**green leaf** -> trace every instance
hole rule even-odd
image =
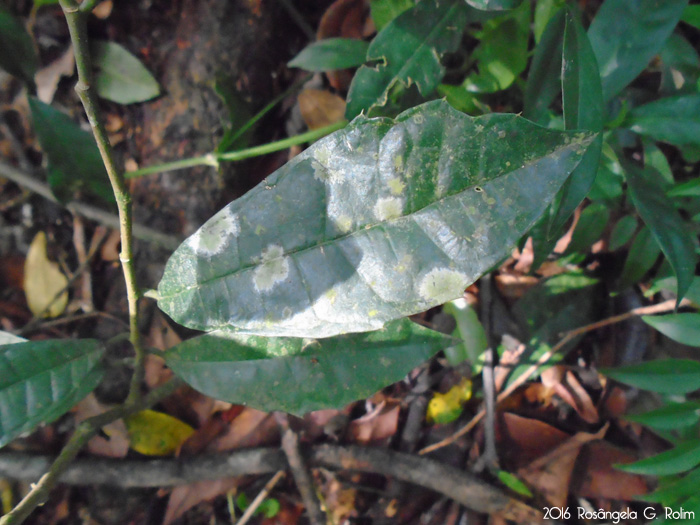
[[[653,492],[648,494],[638,496],[638,499],[645,501],[656,502],[669,506],[681,500],[697,494],[697,488],[700,483],[700,469],[694,469],[682,478],[675,477],[677,476],[661,478],[659,482],[659,488]]]
[[[672,202],[658,186],[652,183],[646,175],[647,171],[642,171],[635,166],[629,165],[626,170],[629,193],[634,204],[640,215],[652,233],[671,265],[678,280],[678,302],[682,299],[689,287],[693,279],[696,262],[695,249],[695,243],[691,232],[686,226]]]
[[[542,119],[550,105],[561,91],[562,87],[561,82],[562,62],[556,58],[562,56],[563,43],[567,16],[566,10],[559,10],[548,23],[536,48],[530,68],[524,95],[524,116],[529,119],[538,122]]]
[[[678,313],[676,314],[671,314],[652,316],[643,316],[642,320],[663,334],[672,339],[683,344],[696,347],[700,347],[700,313]]]
[[[658,409],[640,414],[624,416],[626,419],[661,430],[671,430],[691,426],[700,421],[700,402],[684,402],[682,403],[672,403]]]
[[[382,330],[361,334],[353,334],[324,339],[270,338],[226,332],[214,332],[185,341],[166,352],[166,363],[175,373],[197,390],[209,396],[229,402],[244,404],[266,411],[280,410],[299,415],[315,410],[327,408],[340,408],[353,401],[365,398],[387,385],[400,380],[411,370],[439,351],[455,343],[453,338],[403,319],[388,325]]]
[[[108,100],[122,104],[128,104],[150,100],[160,94],[160,88],[157,82],[151,74],[137,58],[119,44],[113,42],[96,40],[91,45],[93,65],[98,69],[95,79],[95,86],[99,96]]]
[[[533,29],[536,44],[540,42],[546,27],[558,12],[565,4],[565,0],[538,0],[535,6]],[[560,55],[559,53],[551,55],[554,56]],[[559,35],[563,35],[563,30]]]
[[[690,42],[679,33],[674,33],[669,38],[660,53],[662,78],[660,91],[666,95],[679,94],[697,92],[698,88],[697,82],[700,76],[700,57]]]
[[[643,227],[637,234],[631,246],[616,288],[619,292],[637,283],[652,267],[658,258],[661,252],[659,245],[653,237],[649,228]]]
[[[588,35],[597,59],[601,74],[604,100],[608,101],[616,95],[642,72],[647,66],[649,62],[660,50],[680,19],[688,0],[665,0],[661,3],[657,0],[606,0],[598,11],[589,28]]]
[[[86,197],[96,197],[105,202],[114,202],[114,197],[108,177],[97,146],[91,133],[83,130],[65,114],[33,97],[28,97],[36,134],[43,150],[48,159],[48,181],[54,195],[63,202],[71,201],[80,192]]]
[[[446,356],[450,364],[454,366],[467,359],[474,365],[478,362],[480,355],[487,349],[488,345],[487,338],[483,326],[479,320],[476,311],[467,302],[464,298],[459,298],[445,304],[442,310],[446,313],[453,316],[456,322],[456,328],[453,336],[460,338],[462,342],[452,347],[448,353],[446,350]]]
[[[620,465],[616,465],[616,468],[633,473],[645,475],[666,475],[675,474],[689,470],[700,464],[700,439],[693,439],[680,444],[675,448],[630,464]]]
[[[491,11],[510,10],[518,7],[522,2],[522,0],[465,0],[468,4],[477,9]]]
[[[382,29],[399,15],[405,11],[413,7],[415,4],[415,0],[370,0],[370,13],[376,29],[377,31],[381,31]]]
[[[369,43],[358,39],[344,38],[329,38],[312,43],[304,49],[293,59],[289,62],[288,66],[315,72],[328,71],[356,67],[364,64],[368,49]]]
[[[498,469],[496,473],[499,480],[507,487],[514,492],[523,496],[527,498],[533,498],[533,495],[529,489],[518,477],[511,473],[503,470]]]
[[[563,111],[566,129],[584,129],[599,133],[603,126],[603,103],[601,81],[596,59],[585,31],[578,20],[567,11],[562,57],[562,93]],[[549,225],[549,235],[554,236],[564,225],[574,211],[588,194],[595,180],[600,160],[603,139],[601,134],[595,140],[580,163],[565,184],[558,197],[556,211],[552,213],[552,219]]]
[[[683,183],[680,183],[666,193],[671,197],[696,197],[700,196],[700,176],[690,180]]]
[[[379,329],[387,322],[416,313],[461,296],[465,287],[507,255],[517,240],[531,227],[583,154],[593,137],[583,132],[560,132],[539,127],[515,115],[496,114],[475,118],[465,116],[440,99],[408,110],[395,119],[359,117],[344,129],[322,139],[269,177],[243,197],[224,208],[179,247],[169,260],[159,287],[159,306],[181,325],[206,330],[228,327],[262,335],[317,337]]]
[[[97,386],[102,377],[103,371],[99,362],[104,350],[97,340],[47,340],[18,343],[0,346],[0,447],[4,445],[20,435],[31,431],[41,423],[50,423],[65,413]]]
[[[696,28],[700,29],[700,5],[688,5],[684,10],[681,19],[684,22],[695,27]]]
[[[665,394],[685,394],[700,389],[700,362],[687,359],[666,359],[664,360],[655,360],[617,368],[604,369],[600,372],[620,382],[642,389]]]
[[[609,247],[609,251],[615,251],[627,244],[631,239],[637,229],[638,223],[636,217],[632,215],[626,215],[618,220],[613,228],[610,238]]]
[[[648,297],[662,290],[665,290],[677,295],[677,280],[673,277],[665,277],[655,281],[651,287],[644,295]],[[688,290],[684,297],[692,302],[697,306],[700,306],[700,276],[695,276]]]
[[[478,72],[468,76],[464,82],[464,86],[468,91],[476,93],[491,93],[503,90],[509,87],[526,68],[528,56],[528,42],[530,31],[530,3],[523,3],[519,8],[485,22],[482,30],[479,35],[480,43],[472,53],[471,59],[477,63]]]
[[[440,61],[442,54],[457,49],[466,21],[467,8],[463,0],[424,0],[414,7],[404,12],[387,25],[371,42],[366,57],[368,61],[379,61],[375,66],[362,66],[355,74],[348,94],[346,116],[349,121],[364,111],[367,115],[372,108],[384,106],[393,87],[397,84],[406,87],[415,84],[422,95],[427,97],[439,84],[445,71]]]
[[[694,145],[700,145],[700,94],[667,97],[635,108],[627,115],[624,125],[639,134],[651,137],[656,140],[669,143],[677,146]]]
[[[0,51],[0,68],[17,77],[33,88],[35,75],[38,67],[38,60],[31,37],[27,32],[22,21],[14,16],[4,5],[0,4]]]

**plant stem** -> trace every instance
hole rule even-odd
[[[83,421],[78,427],[49,469],[32,488],[20,503],[11,511],[0,519],[0,525],[15,525],[23,522],[36,507],[44,503],[52,489],[58,481],[61,475],[65,471],[81,449],[103,426],[137,412],[148,408],[169,395],[184,383],[178,378],[174,378],[168,382],[153,390],[145,396],[131,402],[128,401],[123,405]]]
[[[197,166],[206,165],[217,167],[220,161],[238,161],[286,149],[293,146],[311,142],[342,128],[348,123],[344,119],[328,126],[266,144],[240,150],[220,153],[214,152],[201,156],[147,167],[126,173],[125,178],[130,179],[156,173],[181,169]]]
[[[87,1],[81,6],[73,0],[59,0],[68,25],[74,49],[78,80],[75,90],[80,98],[90,124],[110,180],[117,204],[120,225],[121,245],[120,257],[126,284],[130,331],[130,340],[135,350],[135,365],[127,402],[136,402],[141,394],[140,390],[143,374],[143,361],[145,356],[138,326],[138,290],[133,255],[132,218],[132,203],[123,172],[118,166],[103,122],[99,114],[97,97],[92,84],[92,70],[87,32],[87,19],[90,11],[81,9],[90,6],[91,2]]]

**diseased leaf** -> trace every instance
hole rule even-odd
[[[527,65],[528,53],[528,42],[530,31],[530,3],[524,3],[518,8],[490,20],[485,21],[483,29],[478,35],[481,42],[472,53],[471,58],[477,64],[478,72],[468,76],[463,84],[468,91],[478,93],[492,93],[508,88],[525,69]]]
[[[688,359],[666,359],[664,360],[654,360],[628,366],[601,370],[600,372],[621,382],[638,388],[666,394],[685,394],[700,389],[700,362]]]
[[[97,340],[50,340],[19,343],[0,346],[0,447],[21,435],[31,431],[40,424],[52,422],[62,415],[97,386],[102,377],[103,370],[99,362],[104,350]]]
[[[388,325],[382,330],[361,334],[354,334],[322,339],[282,338],[267,338],[220,331],[189,339],[165,352],[166,363],[176,374],[202,393],[228,402],[246,404],[264,411],[281,410],[298,415],[323,408],[339,408],[355,400],[365,398],[387,385],[400,380],[407,373],[437,352],[455,343],[454,339],[404,319]]]
[[[696,347],[700,347],[700,313],[679,313],[675,314],[671,314],[652,316],[643,316],[642,320],[668,337],[683,344]]]
[[[700,145],[700,94],[692,94],[665,98],[634,108],[629,114],[623,125],[640,134],[652,137],[653,139],[679,146]]]
[[[330,38],[315,42],[306,47],[294,58],[289,62],[287,66],[315,72],[329,71],[354,67],[364,64],[369,44],[363,40],[347,38]]]
[[[634,204],[640,215],[648,227],[672,266],[678,282],[678,302],[683,298],[693,279],[696,262],[694,239],[672,202],[657,185],[653,184],[645,173],[635,166],[630,165],[626,167],[626,175],[629,193]]]
[[[601,80],[595,56],[585,31],[578,20],[569,12],[567,17],[562,56],[562,91],[563,111],[566,129],[585,129],[595,132],[601,132],[603,125],[603,102]],[[565,183],[558,197],[556,209],[552,214],[548,232],[550,237],[555,237],[578,206],[588,194],[596,177],[601,155],[603,138],[600,134],[594,141],[573,173]]]
[[[414,83],[422,95],[427,96],[438,86],[444,74],[444,68],[440,62],[440,58],[444,53],[455,50],[460,40],[466,21],[467,8],[463,0],[424,0],[414,7],[404,12],[387,25],[372,41],[367,52],[367,61],[378,61],[375,66],[362,66],[355,74],[347,98],[346,118],[350,120],[364,111],[366,115],[373,107],[385,105],[390,91],[397,83],[407,88]]]
[[[114,202],[114,197],[103,162],[93,136],[88,132],[83,130],[65,114],[33,97],[29,97],[29,104],[33,118],[35,131],[44,152],[48,158],[48,181],[52,191],[59,200],[66,202],[74,198],[77,192],[100,198],[105,202]]]
[[[128,104],[150,100],[160,94],[160,87],[152,75],[138,59],[122,46],[114,42],[96,40],[91,44],[93,65],[98,69],[95,79],[95,86],[99,96],[108,100],[122,104]]]
[[[657,0],[606,0],[598,11],[589,28],[588,35],[598,63],[602,80],[603,98],[606,102],[615,96],[644,70],[650,61],[660,50],[680,19],[688,0],[665,0],[661,3]]]
[[[68,294],[66,288],[68,284],[68,279],[60,270],[58,264],[48,259],[46,234],[41,230],[35,236],[29,248],[25,262],[24,271],[24,289],[28,307],[34,316],[41,317],[56,317],[63,313],[68,303]]]
[[[681,443],[673,449],[661,453],[630,464],[616,465],[616,468],[629,472],[645,475],[666,475],[675,474],[689,470],[700,464],[700,439],[691,439]]]
[[[539,123],[545,114],[547,109],[561,91],[561,61],[557,58],[562,56],[563,43],[567,14],[566,10],[559,10],[548,23],[536,48],[528,75],[524,96],[524,117]]]
[[[694,402],[672,403],[658,409],[640,414],[630,415],[625,416],[626,419],[661,430],[670,430],[682,428],[694,425],[700,420],[700,403]]]
[[[34,79],[38,66],[38,61],[32,41],[21,20],[12,15],[10,11],[0,2],[0,51],[0,68],[22,80],[30,86],[34,86]]]
[[[128,416],[124,419],[127,429],[131,448],[137,452],[150,456],[163,456],[172,454],[194,433],[194,429],[189,425],[170,415],[152,410],[144,410]]]
[[[497,114],[473,118],[453,110],[445,101],[434,101],[404,112],[396,120],[359,118],[342,130],[319,141],[237,201],[224,208],[178,248],[169,261],[158,289],[160,307],[179,323],[202,330],[230,329],[265,335],[316,337],[380,329],[386,322],[422,311],[462,295],[463,289],[509,253],[516,241],[531,227],[586,150],[593,137],[585,132],[560,132],[539,127],[515,115]]]

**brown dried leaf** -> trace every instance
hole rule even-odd
[[[348,429],[349,436],[356,442],[364,445],[390,438],[396,434],[398,423],[400,408],[398,404],[392,405],[383,402],[370,412],[362,417],[351,422]]]
[[[187,485],[179,486],[173,489],[170,495],[166,509],[163,525],[168,525],[172,523],[181,516],[188,510],[201,502],[212,500],[218,496],[229,492],[237,487],[240,482],[240,478],[226,478],[218,480],[199,482]]]
[[[544,455],[567,440],[570,435],[548,424],[536,419],[528,418],[505,412],[500,419],[500,424],[496,426],[499,449],[504,451],[508,458],[516,468],[523,466]]]
[[[585,466],[581,476],[577,476],[578,487],[572,487],[572,491],[579,497],[588,498],[599,498],[616,500],[631,501],[637,496],[647,493],[649,488],[644,477],[624,472],[613,467],[613,465],[629,463],[636,461],[637,457],[604,441],[594,441],[585,445],[581,452],[579,465]]]
[[[129,448],[129,438],[125,422],[121,419],[108,424],[102,428],[103,432],[108,436],[108,440],[99,435],[94,436],[88,443],[87,448],[92,454],[102,456],[117,458],[121,458],[127,455]],[[100,403],[95,396],[91,393],[76,405],[74,415],[77,424],[91,417],[96,416],[105,412],[111,408]]]
[[[213,441],[208,449],[212,452],[224,452],[232,449],[270,445],[279,442],[279,426],[272,415],[251,408],[245,407],[243,411],[232,421],[225,433]]]
[[[37,88],[37,96],[43,103],[50,104],[52,101],[61,78],[65,76],[68,77],[73,74],[75,66],[74,54],[72,45],[69,45],[65,52],[56,60],[47,66],[39,70],[35,76],[35,81]]]
[[[313,89],[304,89],[298,96],[299,107],[302,117],[309,128],[313,130],[334,124],[344,118],[345,110],[345,101],[340,97],[325,90]]]

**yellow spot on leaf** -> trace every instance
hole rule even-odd
[[[388,185],[390,190],[392,194],[397,195],[401,195],[405,189],[405,185],[403,181],[398,177],[394,177],[388,181]]]

